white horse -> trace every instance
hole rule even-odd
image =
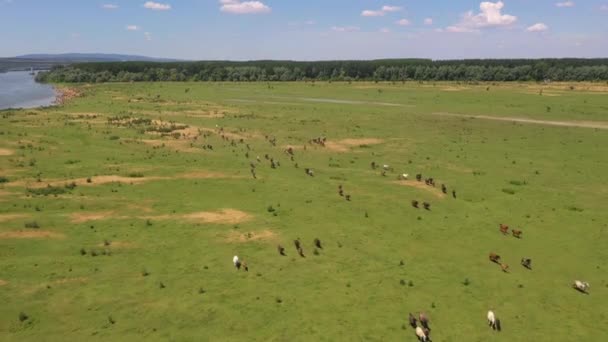
[[[587,291],[590,286],[588,282],[584,282],[579,280],[575,280],[572,286],[576,289],[584,293],[587,293]]]
[[[496,319],[494,312],[491,310],[489,310],[487,314],[487,317],[488,325],[494,329],[495,331],[497,326]]]
[[[421,327],[416,327],[415,332],[416,336],[418,337],[419,341],[427,342],[428,340],[427,334],[425,332]]]
[[[239,264],[239,260],[238,256],[235,255],[233,258],[233,263],[235,267],[239,267],[237,265]]]

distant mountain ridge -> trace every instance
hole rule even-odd
[[[120,62],[127,61],[150,62],[174,62],[181,61],[177,59],[159,58],[135,55],[112,54],[96,53],[66,53],[62,54],[29,54],[5,58],[0,58],[0,72],[29,70],[31,68],[38,70],[44,70],[49,69],[56,65],[67,65],[75,63],[98,62]]]
[[[110,62],[125,61],[157,61],[161,62],[178,61],[178,59],[160,58],[136,55],[111,54],[99,53],[65,53],[63,54],[27,54],[14,57],[16,59],[26,59],[49,60],[54,60],[82,62],[95,61],[95,62],[106,61]]]

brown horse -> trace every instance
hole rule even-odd
[[[503,272],[508,273],[509,271],[509,265],[507,264],[503,264],[501,263],[500,265]]]
[[[411,203],[411,205],[415,208],[419,208],[419,202],[416,200],[412,200]]]
[[[523,232],[520,230],[513,229],[512,232],[513,237],[520,238],[521,238],[521,236]]]
[[[410,313],[409,314],[408,318],[410,326],[415,329],[417,326],[417,321],[415,317],[415,316]]]
[[[509,227],[509,226],[504,224],[500,224],[499,228],[501,232],[501,233],[506,234],[508,233]]]
[[[491,262],[498,263],[500,262],[500,256],[497,254],[492,252],[492,253],[489,254],[489,259]]]
[[[285,256],[285,248],[283,246],[279,245],[277,247],[277,251],[278,251],[280,255]]]
[[[419,320],[422,326],[425,330],[430,330],[429,325],[429,320],[425,313],[421,312],[419,314]]]

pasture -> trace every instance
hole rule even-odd
[[[471,85],[448,83],[300,83],[154,83],[75,85],[80,96],[53,108],[0,111],[0,341],[128,340],[231,341],[416,341],[415,330],[408,325],[408,313],[427,313],[434,341],[608,341],[608,87],[597,84],[493,84]],[[494,332],[485,321],[490,308],[502,321],[502,332]],[[575,278],[591,283],[588,296],[571,288]],[[492,251],[510,266],[508,274],[487,258]],[[522,231],[521,239],[500,233],[499,223]],[[250,271],[237,271],[231,262],[234,255],[247,262]],[[435,179],[436,187],[415,180],[418,173]],[[430,210],[412,207],[412,200],[430,203]],[[292,241],[300,238],[305,257],[299,256]],[[532,259],[531,271],[519,265],[523,257]],[[309,140],[326,136],[325,147]],[[285,257],[276,252],[278,244],[285,246]],[[313,247],[315,237],[321,240],[323,249]],[[350,201],[337,193],[340,185]],[[403,173],[410,174],[407,181],[397,179]],[[286,150],[293,148],[293,162]]]

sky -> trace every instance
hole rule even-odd
[[[6,57],[32,53],[66,53],[71,52],[132,54],[159,57],[198,60],[244,60],[267,59],[313,60],[346,59],[413,58],[449,59],[476,58],[604,57],[608,57],[608,0],[391,0],[157,0],[0,0],[0,56]]]

